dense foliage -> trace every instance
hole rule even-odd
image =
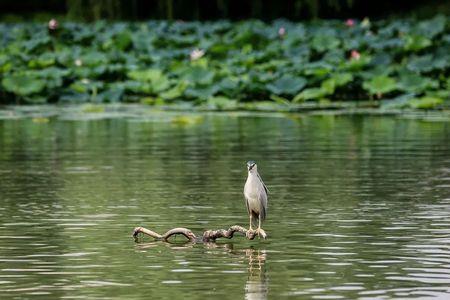
[[[0,25],[2,36],[0,43],[0,102],[40,103],[49,102],[103,102],[132,101],[158,104],[183,100],[201,102],[225,103],[229,101],[272,100],[279,102],[328,100],[391,99],[385,103],[399,107],[427,108],[439,105],[450,97],[450,34],[449,17],[437,16],[432,19],[421,21],[410,19],[371,22],[367,20],[323,21],[302,24],[279,20],[269,24],[258,21],[234,23],[223,21],[205,23],[154,21],[143,23],[113,23],[99,22],[91,24],[65,23]]]

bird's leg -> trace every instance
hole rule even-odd
[[[259,214],[258,223],[257,234],[258,232],[258,237],[260,237],[261,223],[261,214]]]
[[[258,235],[259,239],[261,236],[264,240],[265,239],[267,238],[267,234],[265,232],[261,227],[261,215],[260,213],[258,223],[258,227],[256,231]]]
[[[252,227],[252,215],[250,212],[249,221],[249,230],[252,231],[253,230]]]

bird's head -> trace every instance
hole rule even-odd
[[[248,161],[247,164],[247,168],[249,172],[255,171],[257,170],[257,166],[256,162],[252,161]]]

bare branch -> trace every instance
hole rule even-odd
[[[196,236],[192,231],[186,228],[175,228],[168,231],[165,234],[161,235],[151,230],[147,229],[143,227],[136,227],[133,232],[133,236],[136,240],[139,233],[142,233],[151,237],[157,240],[169,241],[169,238],[175,235],[182,235],[187,238],[190,242],[194,243],[201,242],[215,242],[219,238],[225,238],[229,239],[233,238],[235,233],[239,233],[245,236],[247,239],[252,240],[257,236],[261,237],[266,239],[267,235],[264,230],[250,230],[240,226],[234,225],[227,230],[223,229],[213,230],[208,230],[204,232],[201,238]]]
[[[151,230],[147,229],[143,227],[136,227],[133,231],[133,237],[136,238],[139,233],[142,233],[147,235],[156,239],[162,239],[162,236],[159,234]]]
[[[166,232],[162,237],[162,238],[164,241],[168,241],[169,238],[174,235],[180,234],[185,236],[191,242],[196,242],[197,238],[195,234],[190,230],[186,228],[175,228]]]

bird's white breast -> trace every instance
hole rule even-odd
[[[256,174],[249,173],[246,183],[244,187],[244,195],[247,200],[249,205],[249,209],[258,212],[260,209],[260,201],[259,203],[260,194],[259,196],[260,190],[259,185],[262,185],[261,184]]]

